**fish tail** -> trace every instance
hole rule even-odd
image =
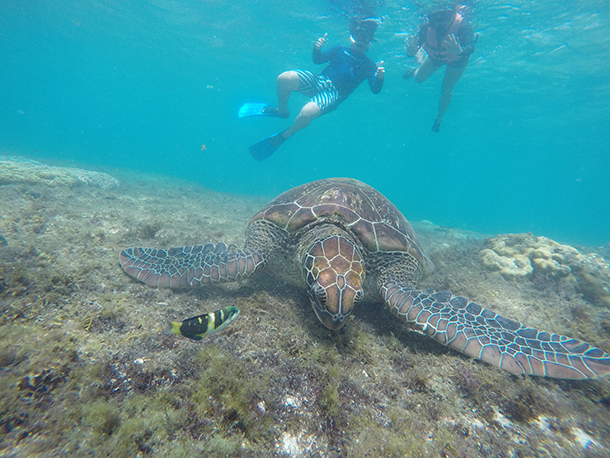
[[[181,334],[180,329],[182,323],[168,321],[168,326],[167,328],[164,332],[165,335],[176,334]]]

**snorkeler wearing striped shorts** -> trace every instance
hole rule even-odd
[[[331,80],[327,77],[323,75],[318,76],[311,72],[306,70],[294,70],[297,74],[300,81],[300,85],[297,91],[298,92],[311,98],[311,102],[314,102],[320,109],[322,115],[334,110],[340,101],[340,96],[338,91]]]
[[[310,97],[310,101],[305,104],[291,126],[287,129],[263,140],[250,147],[250,152],[255,159],[262,160],[271,155],[285,140],[310,124],[313,119],[332,111],[354,91],[364,80],[368,80],[372,92],[377,94],[382,90],[384,75],[383,62],[378,66],[365,54],[374,38],[378,23],[373,19],[360,20],[353,17],[350,24],[350,47],[334,46],[322,53],[322,48],[326,41],[327,34],[317,40],[313,48],[313,60],[314,64],[330,63],[318,76],[309,71],[299,70],[285,71],[277,77],[278,108],[261,104],[257,112],[247,110],[251,108],[258,108],[253,104],[246,104],[240,111],[240,117],[259,115],[285,118],[289,116],[287,102],[292,92],[299,92]]]

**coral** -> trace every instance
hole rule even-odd
[[[79,184],[89,185],[105,189],[110,189],[118,187],[119,183],[115,178],[105,173],[83,170],[78,168],[49,166],[29,159],[9,156],[0,156],[0,185],[6,184],[23,183],[27,183],[31,184],[40,183],[54,187],[72,187]]]
[[[501,256],[491,249],[482,249],[480,254],[483,264],[491,270],[499,271],[506,279],[514,279],[526,277],[532,274],[533,268],[529,259],[527,256],[517,254],[511,257]]]
[[[482,263],[490,270],[498,272],[507,279],[522,281],[526,279],[530,279],[535,275],[541,275],[556,280],[566,278],[586,300],[596,305],[610,307],[610,265],[602,256],[593,253],[584,254],[574,247],[560,244],[548,238],[529,234],[507,234],[486,239],[484,247],[479,253]]]

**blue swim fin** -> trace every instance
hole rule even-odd
[[[240,108],[238,112],[238,116],[239,118],[255,116],[280,117],[277,112],[276,108],[265,103],[244,103]]]
[[[261,161],[269,157],[283,144],[286,139],[282,135],[284,131],[282,131],[264,139],[260,141],[249,147],[250,154],[255,160]]]

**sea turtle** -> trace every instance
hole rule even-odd
[[[245,249],[221,243],[167,249],[129,248],[120,253],[120,264],[126,273],[150,286],[179,288],[244,279],[265,270],[284,279],[298,282],[306,287],[315,313],[326,327],[336,330],[344,325],[355,304],[362,301],[365,293],[384,302],[394,314],[426,335],[465,354],[499,367],[512,373],[567,379],[590,379],[610,375],[610,354],[582,341],[526,327],[515,321],[499,315],[464,297],[447,292],[426,292],[416,289],[419,279],[433,267],[411,226],[398,209],[377,190],[355,179],[333,178],[307,183],[281,194],[252,217],[247,226]]]

